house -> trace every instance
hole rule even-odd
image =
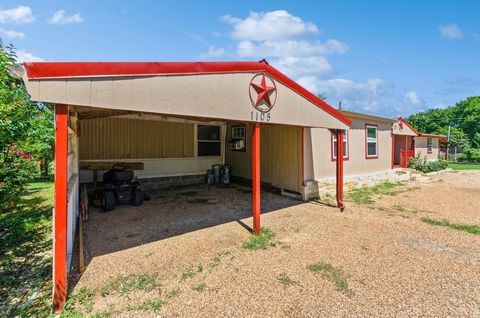
[[[426,158],[427,161],[435,161],[444,155],[444,158],[448,160],[448,152],[447,147],[448,143],[447,136],[444,135],[419,133],[419,135],[415,137],[415,148],[416,154],[421,156],[422,158]]]
[[[344,176],[346,182],[361,184],[371,181],[377,181],[383,179],[387,180],[396,176],[392,171],[392,126],[396,120],[383,117],[342,110],[341,112],[352,120],[352,125],[345,131],[343,139]],[[311,128],[307,130],[308,137],[305,146],[310,155],[305,156],[311,160],[305,165],[310,185],[308,191],[310,195],[331,190],[332,181],[334,181],[336,167],[335,163],[338,144],[336,136],[331,130],[320,128]]]
[[[136,171],[137,176],[147,188],[163,187],[167,184],[203,182],[206,170],[213,164],[231,164],[232,174],[252,184],[252,204],[253,230],[257,235],[260,230],[261,186],[277,189],[284,193],[302,193],[307,186],[311,171],[305,169],[306,155],[312,155],[305,148],[306,132],[312,128],[323,128],[334,132],[340,141],[351,124],[350,119],[265,62],[131,62],[127,63],[49,62],[25,63],[23,78],[32,100],[55,104],[55,178],[53,299],[55,311],[59,311],[64,305],[68,289],[67,276],[69,271],[75,231],[79,213],[79,183],[96,183],[100,172],[118,162],[131,162],[144,168]],[[343,209],[343,155],[336,158],[336,189],[338,206]],[[344,150],[341,143],[337,148],[339,154]],[[328,144],[323,151],[331,152]]]
[[[395,176],[395,167],[405,165],[415,152],[415,138],[426,138],[427,154],[430,150],[435,157],[433,136],[420,135],[405,121],[335,109],[265,62],[256,62],[131,62],[127,63],[63,62],[45,62],[25,63],[23,78],[32,100],[55,104],[55,180],[53,297],[55,310],[59,311],[64,305],[68,289],[67,281],[79,211],[79,188],[84,185],[95,185],[103,171],[118,162],[129,163],[138,167],[134,173],[145,189],[159,189],[175,185],[185,185],[205,182],[205,172],[213,165],[230,165],[233,180],[239,182],[246,182],[252,186],[252,204],[253,230],[257,235],[260,230],[261,188],[306,199],[317,194],[326,187],[335,190],[338,208],[344,209],[343,196],[344,173],[347,181],[378,180]]]

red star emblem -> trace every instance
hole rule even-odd
[[[250,86],[254,89],[257,94],[256,100],[252,98],[252,103],[256,109],[263,103],[269,108],[261,111],[267,111],[272,108],[275,101],[272,102],[270,96],[276,91],[276,87],[267,85],[267,77],[264,73],[260,74],[262,75],[258,74],[252,79]],[[257,76],[261,76],[261,80],[259,84],[252,82]]]

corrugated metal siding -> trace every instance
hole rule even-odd
[[[163,158],[188,158],[194,156],[194,124],[190,123],[185,123],[149,120],[122,118],[95,118],[93,119],[86,119],[81,121],[81,130],[79,143],[81,160],[108,159]]]
[[[302,131],[301,127],[280,125],[265,125],[261,127],[261,179],[281,188],[290,190],[300,192],[301,151],[301,135]]]
[[[301,140],[302,128],[294,126],[278,125],[261,125],[261,180],[277,187],[294,191],[300,192],[301,174],[302,165],[301,162]],[[232,175],[248,179],[251,179],[251,151],[252,125],[247,125],[246,130],[246,152],[232,151],[227,148],[226,163],[231,165],[231,171]],[[227,143],[230,139],[231,133],[231,125],[227,125]]]

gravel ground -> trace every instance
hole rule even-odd
[[[267,193],[262,194],[263,209],[270,212],[262,214],[262,224],[273,231],[281,243],[266,250],[248,251],[241,247],[250,235],[237,219],[251,226],[248,189],[236,187],[222,189],[197,187],[157,193],[141,210],[125,206],[106,214],[92,212],[91,219],[85,226],[85,241],[89,265],[75,288],[88,287],[95,291],[93,312],[108,311],[116,317],[396,317],[480,317],[480,236],[423,223],[419,219],[423,216],[455,222],[480,225],[480,171],[467,171],[436,176],[409,184],[409,190],[392,197],[380,197],[373,205],[356,205],[349,202],[345,212],[315,203],[305,203]],[[149,291],[141,290],[122,295],[116,294],[101,296],[100,289],[120,275],[132,274],[156,275],[160,285]],[[318,262],[329,263],[345,277],[348,287],[341,290],[330,280],[307,269],[307,265]],[[166,301],[159,309],[140,306],[154,299]],[[184,280],[180,276],[191,268],[194,274]]]

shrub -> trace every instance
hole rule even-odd
[[[436,161],[432,161],[428,162],[425,157],[422,158],[420,153],[414,157],[410,158],[409,161],[408,167],[424,173],[427,173],[446,169],[448,165],[448,162],[444,159],[443,158]]]
[[[12,153],[7,158],[3,158],[4,162],[0,166],[0,211],[14,206],[20,197],[27,184],[36,174],[37,165],[36,164],[29,154],[27,154],[15,147],[15,149],[11,150]]]
[[[466,149],[462,155],[458,158],[458,161],[465,162],[480,163],[480,149],[476,148],[468,148],[470,149]]]

